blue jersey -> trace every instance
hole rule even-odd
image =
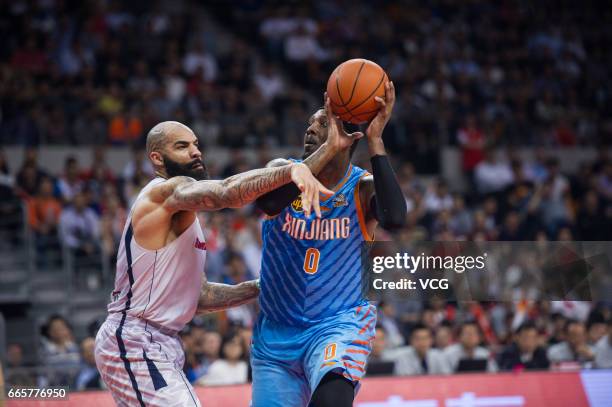
[[[328,317],[342,313],[365,302],[361,288],[361,254],[362,242],[368,238],[365,222],[359,200],[359,182],[368,172],[350,164],[346,174],[334,189],[335,194],[321,203],[322,215],[320,219],[313,216],[309,219],[305,217],[299,197],[276,216],[265,220],[263,226],[263,248],[261,270],[261,293],[259,298],[262,311],[266,317],[276,322],[289,325],[306,326],[314,324]]]

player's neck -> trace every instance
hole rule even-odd
[[[168,179],[169,178],[165,170],[163,169],[155,169],[155,175],[156,177],[160,177],[166,179]]]
[[[320,172],[317,177],[324,186],[328,188],[332,188],[339,183],[341,179],[345,176],[347,169],[350,164],[350,157],[346,156],[347,157],[341,156],[335,158],[328,163]]]

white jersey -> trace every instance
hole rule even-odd
[[[206,254],[205,241],[198,218],[176,239],[163,248],[156,250],[148,250],[141,247],[134,238],[131,222],[132,214],[130,213],[125,226],[118,251],[115,284],[111,302],[108,306],[109,313],[117,313],[126,312],[128,316],[140,318],[166,328],[177,331],[181,330],[195,315],[203,277]],[[134,206],[150,188],[166,180],[162,178],[155,178],[145,186],[136,199]]]

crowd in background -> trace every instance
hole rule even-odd
[[[379,228],[377,239],[435,240],[611,240],[610,205],[611,165],[603,153],[599,161],[584,163],[580,173],[567,175],[560,173],[556,159],[540,156],[541,161],[528,162],[500,160],[497,165],[508,166],[509,180],[499,178],[489,181],[488,188],[503,180],[504,184],[487,193],[465,194],[455,192],[441,180],[422,178],[410,163],[397,163],[397,174],[408,204],[407,225],[394,236]],[[513,345],[513,332],[520,328],[517,338],[526,335],[527,349],[535,345],[541,362],[533,367],[544,368],[572,361],[584,367],[596,367],[596,343],[609,353],[611,343],[606,335],[606,320],[610,319],[608,304],[569,302],[551,304],[545,301],[505,303],[461,304],[439,301],[421,304],[409,312],[391,302],[380,306],[378,330],[373,360],[382,362],[394,360],[396,374],[450,372],[468,368],[458,362],[467,354],[492,361],[485,368],[492,371],[530,364],[522,361],[532,351],[518,350],[520,339]],[[23,167],[12,172],[0,152],[0,168],[3,172],[4,199],[20,200],[26,209],[26,218],[40,252],[38,268],[53,267],[44,258],[44,251],[53,251],[50,240],[88,256],[95,252],[107,257],[112,264],[130,205],[141,187],[152,177],[152,169],[142,149],[134,149],[131,160],[117,171],[105,164],[105,149],[92,148],[92,168],[82,168],[76,157],[66,157],[63,173],[51,174],[37,162],[37,149],[25,150]],[[194,383],[215,384],[247,380],[250,330],[256,318],[257,306],[253,304],[229,310],[212,318],[197,319],[181,334],[186,352],[186,373]],[[261,257],[261,213],[251,204],[242,209],[200,214],[207,241],[206,272],[209,280],[234,284],[258,277]],[[98,383],[90,356],[91,337],[76,345],[64,321],[58,321],[39,353],[43,365],[55,366],[73,363],[74,374]],[[234,151],[232,161],[224,168],[209,166],[213,178],[264,165],[268,157],[261,153],[257,162],[248,163],[240,151]],[[428,365],[415,365],[414,346],[406,347],[418,338],[422,346],[432,347],[439,360]],[[534,325],[523,328],[522,322],[532,321]]]
[[[55,259],[46,253],[64,247],[80,257],[99,255],[113,261],[130,204],[154,173],[141,145],[146,132],[161,119],[179,120],[194,129],[203,147],[218,146],[233,148],[229,164],[222,169],[207,159],[211,176],[217,179],[266,164],[269,146],[300,146],[309,114],[321,104],[323,87],[334,66],[345,59],[365,56],[381,64],[395,83],[399,98],[385,136],[408,206],[407,225],[396,237],[408,240],[612,240],[612,161],[603,147],[595,159],[582,163],[575,174],[562,173],[559,161],[547,153],[548,146],[606,146],[610,139],[610,44],[609,13],[590,4],[544,2],[533,7],[526,3],[474,1],[460,7],[450,0],[412,3],[347,2],[338,0],[268,6],[262,1],[213,2],[204,9],[190,2],[118,2],[22,1],[0,2],[0,34],[6,43],[0,50],[0,143],[26,146],[21,168],[10,168],[0,150],[0,209],[3,217],[21,215],[12,202],[24,203],[27,222],[38,250],[37,268],[53,268]],[[607,305],[575,302],[486,303],[462,304],[432,300],[411,313],[400,312],[393,302],[379,304],[379,321],[371,363],[398,374],[443,374],[457,371],[611,367],[612,330]],[[217,384],[249,381],[248,343],[258,307],[249,304],[208,318],[197,318],[181,333],[186,355],[185,372],[192,383]],[[260,214],[252,205],[238,210],[202,214],[208,249],[206,272],[209,279],[233,284],[258,277],[261,255]],[[68,320],[53,316],[44,327],[39,357],[41,364],[71,373],[58,379],[82,389],[100,386],[92,357],[92,337],[74,339]],[[93,145],[91,167],[84,168],[78,157],[66,157],[63,171],[52,174],[39,163],[38,149],[51,144]],[[448,145],[459,146],[469,189],[462,193],[438,177],[422,177],[439,173],[439,149]],[[132,157],[123,168],[111,168],[105,159],[107,145],[132,145]],[[22,366],[24,349],[16,342],[8,347],[8,368]],[[518,146],[533,147],[534,159],[526,162],[513,149]],[[243,157],[243,148],[258,148],[257,158],[250,162]],[[358,153],[356,163],[368,168],[368,158]],[[392,239],[390,233],[378,230],[378,239]],[[466,359],[486,360],[485,364],[461,362]]]
[[[465,4],[442,0],[423,2],[375,2],[317,1],[302,3],[251,1],[211,2],[205,7],[189,1],[146,3],[110,1],[78,2],[60,1],[2,2],[0,31],[6,43],[0,51],[0,105],[2,112],[0,139],[4,143],[35,144],[123,144],[137,141],[156,122],[170,118],[187,123],[201,135],[203,144],[234,147],[300,144],[304,117],[320,104],[328,75],[339,62],[356,57],[367,57],[383,66],[395,84],[398,94],[397,110],[385,136],[389,145],[423,172],[436,173],[440,146],[458,145],[465,149],[464,169],[471,172],[482,158],[484,146],[516,145],[527,146],[597,146],[609,143],[611,131],[610,43],[609,14],[593,3],[541,2],[537,6],[509,0],[498,4],[477,0]]]

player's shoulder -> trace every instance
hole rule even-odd
[[[167,179],[161,178],[156,179],[158,181],[149,187],[148,190],[144,191],[144,195],[149,199],[154,202],[162,203],[172,195],[179,187],[190,184],[197,181],[194,178],[186,176],[176,176]]]
[[[359,167],[355,167],[359,170],[356,176],[358,177],[358,183],[360,194],[362,194],[362,198],[365,199],[369,194],[373,193],[374,189],[374,179],[372,174],[366,170]]]
[[[353,176],[354,176],[358,178],[360,183],[369,183],[373,182],[373,177],[371,173],[365,169],[360,167],[356,165],[353,165]]]
[[[197,181],[189,176],[177,176],[166,179],[160,177],[153,180],[143,188],[134,202],[131,212],[133,225],[146,217],[150,219],[149,215],[155,214],[153,217],[157,219],[170,219],[176,211],[172,210],[171,205],[173,198],[180,189]]]

